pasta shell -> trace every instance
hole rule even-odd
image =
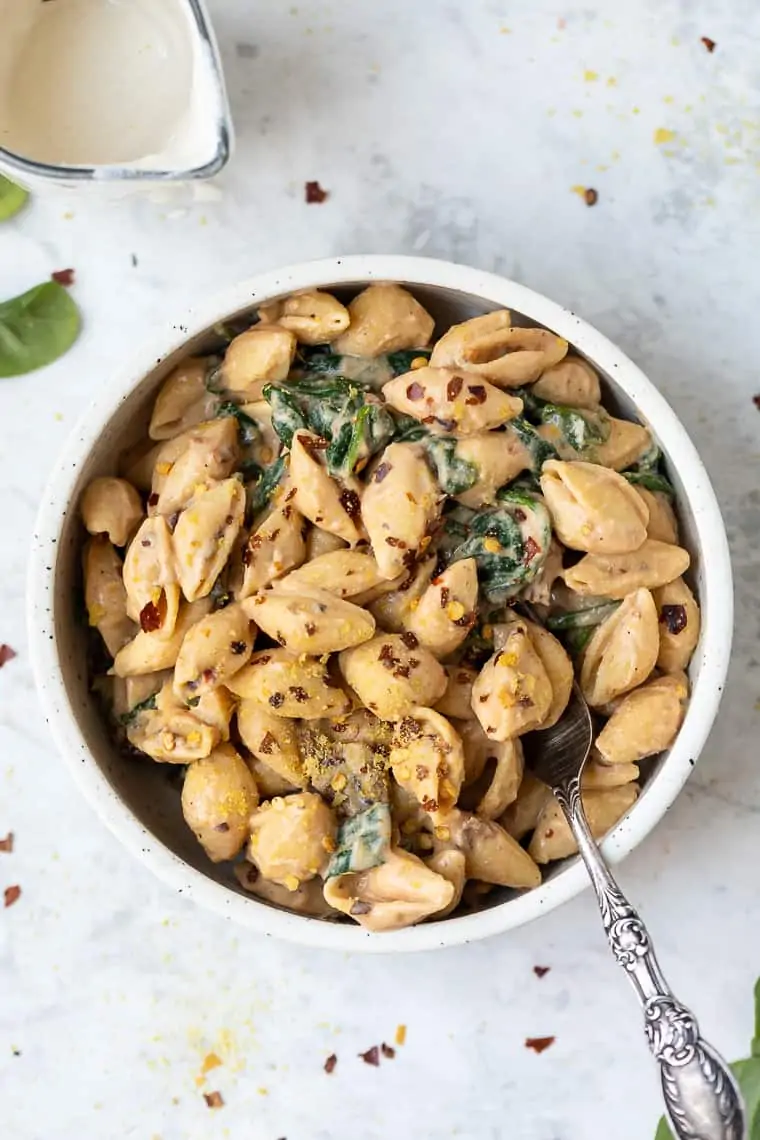
[[[422,448],[417,444],[397,443],[387,447],[364,492],[362,503],[362,518],[371,542],[374,555],[380,574],[387,579],[393,579],[412,568],[418,556],[429,543],[431,531],[440,511],[441,495],[436,482],[425,461]]]
[[[550,680],[545,668],[531,641],[526,623],[518,620],[511,626],[502,649],[486,662],[473,686],[472,695],[472,707],[487,736],[493,740],[503,741],[533,730],[544,722],[552,705],[553,694]]]
[[[532,388],[532,394],[538,398],[557,405],[581,408],[593,408],[601,403],[601,392],[599,378],[594,368],[583,358],[576,356],[567,356],[563,360],[544,371]]]
[[[559,721],[569,702],[574,678],[572,661],[559,640],[543,627],[533,622],[526,623],[532,645],[543,665],[550,682],[552,693],[552,700],[545,718],[537,729],[543,730],[551,727]]]
[[[446,909],[454,900],[455,888],[451,882],[431,869],[418,857],[399,848],[392,848],[384,863],[369,870],[328,879],[324,887],[324,899],[338,911],[351,917],[366,930],[378,932],[400,929],[419,922]]]
[[[465,854],[467,878],[489,883],[521,889],[538,886],[541,881],[541,874],[534,860],[497,822],[454,809],[446,820],[453,844]]]
[[[692,591],[680,576],[653,593],[658,614],[659,648],[656,667],[667,673],[676,673],[686,669],[699,640],[700,630],[700,610]]]
[[[307,653],[315,656],[347,649],[370,639],[375,631],[375,619],[363,609],[320,588],[301,586],[297,583],[286,588],[283,582],[277,590],[261,593],[243,603],[247,613],[266,634],[296,654]]]
[[[178,575],[184,596],[189,602],[208,595],[227,560],[242,525],[245,508],[245,493],[241,483],[236,478],[230,478],[215,485],[194,497],[180,515],[174,531],[173,540]]]
[[[678,546],[647,539],[635,552],[615,555],[588,554],[563,573],[566,585],[581,595],[594,595],[619,599],[640,588],[653,589],[666,585],[682,575],[689,568],[690,560],[688,551]]]
[[[383,592],[380,596],[365,602],[375,618],[379,627],[389,632],[402,633],[407,627],[409,617],[430,583],[436,564],[436,556],[430,553],[407,573],[389,581],[390,589]]]
[[[214,396],[206,387],[206,378],[210,365],[209,359],[190,356],[185,359],[168,375],[161,388],[155,402],[148,431],[150,438],[159,441],[171,439],[213,415]]]
[[[478,579],[475,558],[467,558],[455,562],[433,580],[410,615],[407,627],[426,648],[439,658],[449,655],[464,641],[477,618]]]
[[[607,417],[609,432],[604,442],[595,444],[592,449],[591,456],[596,464],[621,471],[633,465],[652,447],[652,439],[646,428],[633,421]]]
[[[278,382],[286,379],[292,364],[297,344],[295,335],[287,329],[272,324],[261,324],[253,327],[235,337],[226,350],[222,367],[222,378],[224,386],[230,392],[243,393],[248,401],[260,400],[265,383]]]
[[[253,776],[242,758],[228,743],[217,747],[209,756],[190,765],[186,773],[181,799],[184,818],[213,863],[234,858],[244,845],[248,836],[249,819],[258,802],[258,792]]]
[[[585,462],[567,462],[551,460],[544,463],[540,481],[543,494],[557,535],[564,545],[573,549],[602,554],[622,554],[637,550],[647,538],[648,509],[634,488],[621,476],[608,468]]]
[[[303,536],[305,525],[303,517],[290,502],[285,501],[284,505],[273,510],[248,538],[241,550],[241,573],[234,593],[238,600],[246,599],[295,568],[302,565],[306,556],[306,548]]]
[[[335,918],[339,914],[325,901],[321,880],[314,879],[302,884],[294,891],[265,879],[251,863],[245,861],[235,865],[233,869],[237,879],[243,889],[254,894],[277,907],[282,908],[317,919]]]
[[[350,324],[347,331],[334,341],[334,350],[340,354],[370,357],[406,349],[421,348],[428,344],[434,328],[433,319],[412,295],[409,291],[395,284],[372,284],[362,291],[348,305]]]
[[[280,303],[278,324],[294,333],[299,343],[310,345],[324,344],[333,342],[349,328],[350,318],[348,309],[332,295],[318,290],[313,290],[291,295]]]
[[[161,632],[149,632],[139,631],[133,639],[123,646],[115,656],[113,670],[116,676],[125,677],[144,674],[172,668],[176,662],[179,651],[187,631],[211,610],[211,599],[205,598],[191,604],[181,602],[174,630],[170,636],[163,636]]]
[[[578,848],[569,825],[557,801],[553,797],[542,812],[530,843],[528,850],[537,863],[542,864],[577,854]],[[588,823],[594,838],[601,839],[630,810],[638,795],[639,789],[636,784],[627,784],[620,787],[583,791],[581,798]]]
[[[530,604],[549,606],[552,602],[553,591],[555,582],[562,577],[563,569],[563,547],[552,537],[545,561],[538,574],[522,591],[520,597]]]
[[[461,739],[448,721],[433,709],[415,708],[411,714],[405,717],[397,724],[390,753],[390,765],[396,780],[401,787],[415,797],[425,812],[433,816],[443,815],[456,805],[464,778],[464,753]]]
[[[657,612],[651,593],[645,589],[638,589],[627,596],[619,607],[597,628],[584,651],[580,676],[580,685],[587,702],[593,707],[601,706],[643,683],[654,668],[659,647]]]
[[[240,702],[237,712],[237,726],[243,744],[257,759],[265,764],[291,785],[299,787],[305,786],[304,768],[299,749],[297,722],[277,715],[255,700],[245,699]]]
[[[254,655],[246,666],[228,680],[228,687],[239,697],[256,701],[281,717],[287,718],[314,719],[325,717],[336,717],[347,714],[351,707],[350,699],[334,681],[319,659],[295,655],[284,649],[267,649]]]
[[[171,681],[166,681],[157,698],[155,710],[147,710],[135,717],[127,727],[127,736],[131,744],[158,762],[185,764],[199,760],[209,755],[220,739],[220,732],[198,718],[173,696]]]
[[[326,590],[341,598],[351,598],[370,590],[385,580],[381,574],[377,562],[371,554],[342,547],[317,556],[289,574],[282,584],[288,587],[315,587]]]
[[[92,535],[105,534],[116,547],[124,547],[139,526],[144,514],[142,502],[138,493],[130,483],[123,479],[112,477],[100,477],[93,480],[87,487],[82,497],[80,511],[85,528]]]
[[[184,508],[195,494],[217,481],[225,479],[233,472],[241,458],[235,417],[226,416],[201,425],[166,444],[157,457],[154,468],[151,499],[155,501],[149,512],[169,516]]]
[[[204,617],[189,630],[183,640],[174,669],[174,691],[178,699],[187,703],[224,684],[248,662],[252,652],[255,634],[248,616],[240,605],[229,605]]]
[[[515,800],[508,807],[498,821],[500,825],[515,840],[520,841],[530,832],[534,830],[544,808],[549,801],[553,799],[551,789],[529,771],[525,771]]]
[[[331,853],[335,850],[336,822],[332,811],[316,793],[300,792],[284,797],[278,797],[260,805],[250,818],[250,840],[247,850],[247,857],[259,870],[264,877],[291,890],[297,890],[301,884],[324,872]]]
[[[293,506],[309,521],[353,545],[362,539],[361,518],[361,485],[352,476],[340,483],[329,475],[320,459],[323,441],[313,433],[298,431],[293,437],[290,455],[290,471],[291,483],[296,492],[293,498]]]
[[[144,520],[127,551],[123,569],[123,576],[127,597],[127,613],[145,632],[158,631],[164,636],[171,636],[176,623],[180,598],[180,590],[177,578],[171,532],[163,516],[155,516]]]
[[[435,705],[435,710],[448,718],[460,720],[471,720],[475,716],[471,704],[472,688],[478,672],[466,665],[450,665],[444,666],[447,678],[447,684],[445,692]]]
[[[451,327],[435,345],[431,358],[431,364],[436,367],[453,367],[466,368],[481,375],[500,387],[514,387],[537,380],[541,374],[564,358],[568,349],[567,342],[546,329],[513,327],[509,314],[495,313],[486,315],[492,320],[481,317]]]
[[[453,848],[443,847],[425,860],[427,867],[448,881],[454,887],[454,893],[450,902],[439,911],[435,912],[434,917],[439,919],[447,916],[458,906],[461,900],[466,880],[466,860],[463,853]]]
[[[306,562],[311,562],[326,554],[343,549],[347,549],[347,542],[337,535],[323,529],[317,525],[309,525],[306,540]]]
[[[671,746],[682,723],[689,691],[687,680],[684,673],[674,673],[655,679],[629,693],[620,703],[596,739],[596,748],[602,761],[608,765],[634,764],[646,757],[663,751]]]
[[[98,630],[110,655],[115,658],[135,634],[136,627],[127,615],[127,597],[123,582],[123,570],[122,563],[113,545],[103,534],[92,538],[85,544],[83,552],[83,568],[85,603],[89,624]]]
[[[532,457],[524,444],[516,435],[493,431],[488,431],[465,437],[457,442],[455,455],[457,459],[473,464],[478,469],[478,478],[472,487],[454,497],[462,504],[474,509],[494,503],[497,490],[517,477],[523,471],[532,468]]]
[[[608,764],[602,763],[590,757],[583,769],[581,781],[581,786],[584,790],[588,789],[597,790],[622,786],[635,781],[639,778],[639,769],[637,764],[633,763]]]
[[[202,692],[197,702],[193,707],[193,712],[197,719],[218,730],[221,741],[228,741],[230,737],[230,722],[235,709],[235,701],[232,695],[226,687],[220,685],[213,689]]]
[[[647,537],[660,542],[677,545],[679,540],[677,519],[668,495],[662,492],[652,492],[642,486],[635,486],[636,492],[645,504],[649,512],[649,520],[647,526]]]
[[[517,796],[524,772],[524,759],[522,747],[519,739],[496,742],[487,737],[477,719],[462,723],[461,736],[465,757],[465,770],[469,787],[461,799],[461,806],[471,809],[479,816],[486,819],[498,819]],[[469,778],[475,773],[474,780]]]
[[[382,393],[387,403],[399,412],[409,415],[422,422],[432,434],[450,434],[455,432],[461,436],[474,435],[500,426],[521,413],[523,407],[522,400],[509,396],[482,378],[465,370],[433,367],[423,367],[397,377],[383,386]]]
[[[382,719],[395,720],[410,715],[415,706],[431,706],[442,696],[446,686],[446,676],[442,668],[430,652],[418,644],[414,635],[408,633],[400,635],[389,634],[375,637],[354,648],[343,651],[339,658],[341,673],[364,705]]]

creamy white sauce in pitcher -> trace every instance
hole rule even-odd
[[[0,0],[0,146],[31,160],[60,165],[130,165],[165,169],[188,168],[206,163],[214,151],[216,129],[220,108],[206,47],[191,20],[185,0]]]

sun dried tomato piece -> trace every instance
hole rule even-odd
[[[309,204],[321,204],[328,198],[329,192],[323,189],[318,181],[314,180],[305,182],[305,201]]]
[[[676,635],[683,631],[687,625],[687,615],[685,607],[679,604],[666,604],[661,607],[659,621],[667,627],[669,633]]]
[[[158,630],[162,627],[166,618],[167,610],[167,603],[165,591],[162,589],[157,605],[150,601],[145,605],[140,612],[139,619],[141,630],[146,633]]]

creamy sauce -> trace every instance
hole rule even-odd
[[[128,165],[165,169],[190,168],[210,160],[215,148],[220,102],[214,86],[211,60],[190,18],[185,0],[0,0],[0,146],[31,160],[61,165]]]

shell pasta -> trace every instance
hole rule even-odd
[[[92,688],[104,700],[115,739],[132,760],[175,766],[183,817],[212,863],[231,863],[231,880],[266,904],[380,933],[457,914],[541,884],[544,867],[577,851],[556,800],[530,770],[530,736],[558,723],[577,679],[597,721],[595,743],[583,776],[583,797],[593,834],[603,836],[636,802],[642,765],[673,745],[690,696],[686,670],[700,638],[700,606],[688,581],[689,553],[680,545],[675,495],[648,428],[613,416],[602,405],[603,385],[593,366],[548,329],[521,326],[503,309],[442,329],[403,285],[377,283],[348,301],[316,289],[269,301],[251,318],[215,327],[210,349],[187,357],[165,378],[152,406],[143,441],[121,457],[119,473],[97,477],[81,495],[83,594],[93,640]]]

